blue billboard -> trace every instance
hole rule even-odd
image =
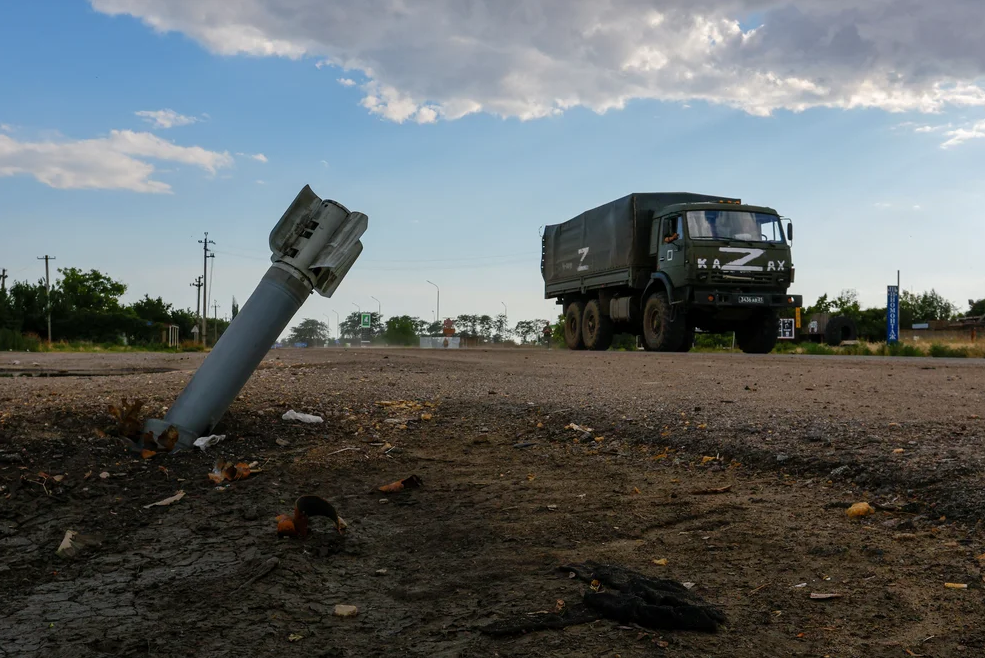
[[[887,343],[892,344],[899,342],[899,286],[889,285],[887,291]]]

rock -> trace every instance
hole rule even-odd
[[[341,618],[357,616],[358,612],[358,608],[356,606],[340,604],[335,606],[333,614],[338,617],[343,617]]]
[[[788,455],[780,453],[782,454],[776,454],[776,461],[780,463],[786,462],[790,459]]]
[[[848,472],[850,465],[843,465],[834,469],[830,472],[829,476],[833,478],[835,477],[839,477]]]

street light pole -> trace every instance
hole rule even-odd
[[[437,322],[441,322],[440,315],[440,289],[437,284],[434,283],[429,280],[426,281],[436,288],[436,307],[435,316]]]
[[[381,321],[382,321],[382,317],[381,302],[376,298],[372,296],[370,298],[378,302],[378,313],[380,320]]]

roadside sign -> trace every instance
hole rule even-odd
[[[802,327],[801,314],[801,307],[796,307],[795,312],[795,326],[798,330]]]
[[[893,344],[899,341],[899,287],[891,285],[887,287],[887,343]]]
[[[372,314],[368,313],[361,313],[361,328],[367,328],[365,329],[371,328],[372,324]]]
[[[783,318],[779,320],[779,331],[778,338],[782,340],[795,340],[795,318]]]

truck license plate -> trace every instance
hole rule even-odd
[[[740,304],[765,304],[764,296],[746,296],[740,295],[738,299]]]

